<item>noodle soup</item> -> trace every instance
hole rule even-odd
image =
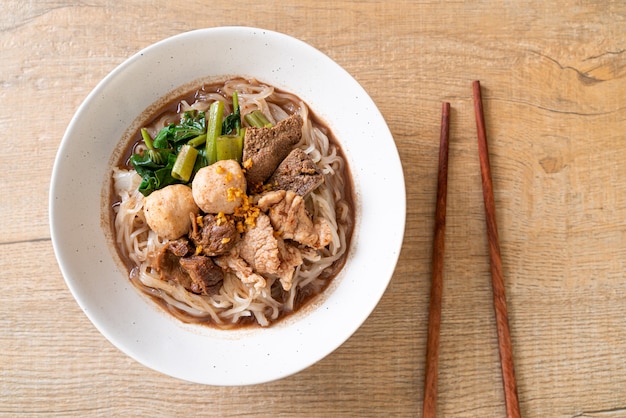
[[[152,111],[145,112],[138,124],[141,128],[129,131],[112,161],[111,222],[118,254],[126,266],[132,283],[166,310],[184,322],[205,324],[221,328],[248,326],[268,326],[302,308],[324,291],[343,266],[347,257],[354,226],[354,203],[352,179],[342,150],[330,131],[297,96],[254,80],[235,78],[219,83],[208,83],[194,88]],[[212,141],[215,118],[223,131]],[[216,144],[228,143],[222,150],[211,151]],[[186,153],[192,154],[191,163],[181,156]],[[220,104],[221,112],[214,111]]]

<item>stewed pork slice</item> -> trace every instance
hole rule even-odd
[[[268,216],[264,214],[259,214],[253,227],[248,228],[248,231],[244,234],[237,248],[239,255],[257,272],[262,274],[266,273],[275,274],[280,266],[280,254],[278,248],[278,243]]]
[[[223,281],[223,271],[217,266],[213,262],[210,257],[195,255],[193,245],[185,238],[169,241],[157,255],[154,260],[154,267],[160,274],[162,280],[171,280],[181,285],[189,291],[198,294],[210,295],[218,293]]]
[[[279,279],[284,289],[290,290],[296,267],[302,264],[303,260],[299,250],[294,246],[288,244],[279,237],[275,237],[275,232],[267,215],[261,213],[257,218],[254,226],[250,227],[235,246],[228,254],[215,258],[217,264],[232,271],[245,283],[254,283],[255,288],[264,287],[266,283],[262,275],[272,276]]]
[[[178,257],[183,257],[194,253],[195,249],[191,243],[185,236],[181,238],[176,240],[172,240],[168,242],[165,249],[170,252],[174,255]]]
[[[296,268],[302,264],[303,260],[298,248],[285,242],[281,237],[277,237],[268,216],[262,213],[257,217],[255,226],[246,233],[238,246],[239,255],[255,269],[259,273],[275,276],[280,280],[284,290],[290,290],[293,278]]]
[[[283,238],[278,238],[278,247],[281,259],[281,263],[278,270],[275,274],[279,279],[284,290],[289,291],[291,288],[294,275],[297,267],[303,263],[303,258],[300,250],[282,239]]]
[[[153,260],[153,268],[160,273],[160,279],[165,281],[170,280],[182,285],[186,289],[191,289],[191,280],[188,274],[187,274],[180,268],[179,259],[188,253],[192,253],[192,251],[188,245],[189,243],[186,238],[182,238],[179,240],[170,241],[166,246],[165,245]]]
[[[244,165],[246,168],[246,178],[248,187],[252,189],[257,188],[267,180],[302,137],[302,131],[303,121],[300,115],[294,114],[279,122],[274,126],[270,128],[260,128],[250,127],[246,129],[244,141],[243,156]]]
[[[254,272],[250,266],[238,254],[235,246],[229,253],[213,258],[214,262],[225,271],[231,272],[245,284],[251,284],[258,290],[266,287],[266,282],[264,277]]]
[[[217,294],[222,285],[224,275],[222,269],[215,264],[210,257],[199,255],[191,255],[193,256],[180,258],[179,263],[183,270],[189,275],[191,282],[189,290],[194,293],[198,294],[209,295]]]
[[[227,253],[236,243],[239,237],[235,224],[232,220],[227,220],[225,216],[208,214],[202,217],[198,216],[192,216],[191,221],[192,228],[189,237],[199,250],[199,253],[209,256],[215,256]]]
[[[280,234],[281,238],[293,240],[306,246],[318,249],[322,248],[329,244],[332,237],[332,233],[330,225],[324,220],[319,220],[314,223],[306,209],[303,197],[290,190],[275,190],[267,193],[261,196],[258,202],[259,208],[268,214],[273,228]]]
[[[276,189],[291,190],[297,194],[304,197],[323,183],[324,179],[322,172],[306,152],[299,148],[294,148],[279,165],[267,182]]]

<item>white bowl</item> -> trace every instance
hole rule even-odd
[[[79,107],[62,140],[53,169],[50,196],[51,236],[58,263],[68,286],[81,308],[100,332],[119,349],[142,364],[165,374],[188,381],[214,385],[241,385],[268,382],[300,371],[325,357],[347,340],[366,319],[378,303],[392,276],[403,240],[406,206],[404,181],[400,160],[391,134],[382,116],[368,94],[347,72],[325,55],[307,44],[281,33],[246,27],[221,27],[183,33],[152,45],[132,56],[103,79]],[[356,222],[350,255],[341,273],[313,306],[267,328],[219,330],[204,326],[185,324],[166,313],[134,288],[114,258],[102,226],[101,194],[110,156],[130,124],[150,105],[177,88],[200,78],[231,75],[252,77],[298,95],[329,126],[345,152],[354,180],[356,204]]]

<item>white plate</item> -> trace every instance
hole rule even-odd
[[[369,316],[383,294],[393,273],[403,240],[406,205],[403,173],[395,144],[386,123],[368,94],[347,72],[325,55],[307,44],[286,35],[261,29],[241,27],[221,27],[187,32],[149,46],[124,62],[100,82],[78,109],[63,138],[54,164],[50,194],[51,235],[57,259],[68,286],[80,306],[99,331],[120,350],[146,366],[171,376],[193,382],[216,385],[240,385],[267,382],[298,372],[320,360],[345,342]],[[108,160],[126,129],[152,103],[184,84],[212,75],[219,76],[238,75],[252,77],[298,95],[332,130],[344,149],[354,179],[357,207],[353,246],[345,267],[315,307],[266,329],[223,331],[203,326],[184,324],[164,312],[134,288],[114,259],[101,224],[101,193],[105,176],[109,174]]]

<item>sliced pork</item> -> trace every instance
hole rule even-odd
[[[231,252],[214,258],[215,263],[224,270],[231,272],[244,283],[249,284],[253,284],[255,289],[262,289],[267,285],[264,277],[254,272],[250,266],[239,255],[235,248]]]
[[[320,170],[312,159],[301,148],[294,148],[279,165],[271,176],[268,181],[275,189],[290,190],[303,197],[307,195],[324,182],[324,177]]]
[[[154,266],[161,276],[162,280],[172,280],[181,285],[189,291],[198,294],[209,295],[216,294],[219,290],[222,284],[223,278],[223,272],[219,267],[215,265],[210,257],[194,254],[194,249],[187,239],[183,238],[168,243],[159,253],[154,261]]]
[[[192,229],[189,235],[190,238],[202,254],[209,256],[217,256],[228,252],[235,244],[239,238],[239,235],[234,222],[226,220],[226,218],[208,214],[198,220],[195,216],[192,219]]]
[[[249,228],[242,238],[240,243],[237,247],[239,255],[256,271],[261,274],[266,273],[273,274],[277,272],[281,262],[277,239],[274,235],[274,230],[267,215],[260,213],[256,220],[254,227]]]
[[[259,199],[258,204],[259,208],[267,213],[274,229],[279,233],[281,238],[295,241],[306,246],[314,248],[322,248],[329,244],[332,233],[329,226],[325,221],[321,221],[314,223],[305,207],[304,199],[293,191],[277,190],[265,194]]]
[[[245,283],[254,283],[255,287],[265,287],[266,281],[262,275],[279,279],[284,290],[289,290],[297,267],[302,264],[303,258],[298,248],[286,242],[281,238],[276,236],[268,216],[262,213],[258,217],[254,226],[248,229],[242,238],[228,254],[215,258],[217,264],[232,271],[237,277]]]
[[[210,295],[218,293],[222,285],[223,277],[223,270],[215,264],[210,257],[198,255],[193,255],[190,257],[179,258],[180,267],[189,275],[191,281],[189,290],[194,293],[199,294]]]
[[[302,130],[303,122],[301,116],[295,114],[277,123],[274,127],[268,128],[260,128],[250,127],[246,129],[244,141],[243,158],[246,168],[246,179],[248,188],[252,189],[257,188],[266,181],[290,152],[295,144],[299,142],[302,136]]]
[[[279,279],[284,290],[288,291],[292,288],[292,283],[297,267],[303,263],[303,258],[299,249],[280,238],[278,238],[278,247],[281,259],[281,263],[277,272],[276,275]]]

